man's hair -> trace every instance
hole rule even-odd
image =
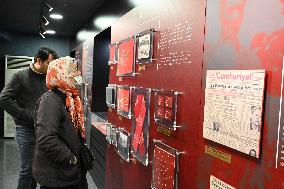
[[[35,62],[37,58],[41,59],[42,61],[46,61],[51,53],[51,55],[52,55],[54,59],[57,59],[58,57],[57,53],[53,50],[49,48],[45,47],[40,47],[38,51],[34,58],[35,58]]]

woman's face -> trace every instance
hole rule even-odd
[[[76,82],[77,81],[73,78],[82,74],[81,73],[77,68],[79,67],[77,67],[77,63],[73,63],[72,65],[71,63],[71,68],[70,79],[73,85],[75,86]]]

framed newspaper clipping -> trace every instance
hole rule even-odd
[[[180,152],[179,152],[175,149],[159,141],[155,140],[154,141],[154,150],[152,164],[152,173],[151,188],[154,189],[177,189],[178,187],[178,182],[179,162],[179,158]]]
[[[109,59],[108,63],[109,65],[112,64],[117,64],[117,55],[118,57],[117,53],[118,47],[117,49],[117,44],[113,43],[115,44],[111,44],[109,47]]]
[[[108,87],[106,87],[106,103],[108,107],[115,108],[116,106],[116,85],[114,84],[108,84]]]
[[[156,123],[171,130],[176,130],[177,125],[176,122],[177,106],[177,102],[178,96],[180,93],[170,90],[156,90],[155,93],[155,102],[154,119],[155,123]]]
[[[119,128],[118,137],[118,153],[125,161],[129,162],[130,158],[129,160],[130,154],[130,138],[131,138],[129,133],[123,129],[121,128]]]
[[[139,161],[143,163],[143,164],[147,166],[148,164],[148,150],[149,142],[150,112],[150,99],[151,89],[147,88],[133,88],[132,91],[132,107],[133,113],[132,120],[131,151],[132,155]]]
[[[136,75],[135,70],[135,48],[136,50],[135,43],[135,37],[132,37],[130,38],[119,42],[118,47],[118,56],[117,71],[116,75],[119,76],[132,76]]]
[[[123,116],[129,119],[131,118],[131,87],[127,86],[117,86],[117,112],[118,114]]]
[[[136,45],[137,43],[136,50],[137,48],[136,55],[136,63],[140,64],[147,63],[151,63],[153,59],[153,53],[154,49],[153,45],[154,39],[154,33],[155,35],[154,29],[149,29],[138,34],[136,41],[137,39]]]
[[[204,110],[203,137],[210,140],[221,144],[256,158],[259,158],[260,150],[263,105],[265,82],[265,70],[208,70],[206,78],[205,101]]]

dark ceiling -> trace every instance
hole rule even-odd
[[[49,17],[50,13],[45,6],[42,6],[42,0],[1,0],[0,13],[0,30],[3,32],[25,34],[37,34],[41,16],[41,7],[43,7],[43,13],[50,23],[45,29],[51,29],[56,31],[56,36],[65,37],[74,37],[78,31],[83,28],[90,30],[98,31],[99,29],[94,26],[93,21],[95,18],[101,15],[110,15],[121,16],[130,10],[134,7],[130,0],[45,0],[54,7],[52,13],[57,13],[62,14],[64,18],[61,20],[53,20]]]

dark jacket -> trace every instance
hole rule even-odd
[[[78,134],[71,121],[65,107],[66,95],[58,90],[46,92],[39,100],[37,104],[35,124],[36,134],[36,145],[33,166],[33,175],[37,183],[50,187],[64,187],[79,184],[82,175],[81,170],[80,161],[81,141]],[[70,161],[73,157],[74,154],[78,160],[77,164],[73,165],[70,165]]]
[[[43,93],[47,91],[46,82],[45,80],[47,75],[39,73],[32,71],[31,67],[20,71],[14,74],[10,82],[5,86],[0,95],[0,106],[8,113],[13,117],[16,125],[27,126],[33,128],[34,112],[35,106],[37,101]]]

